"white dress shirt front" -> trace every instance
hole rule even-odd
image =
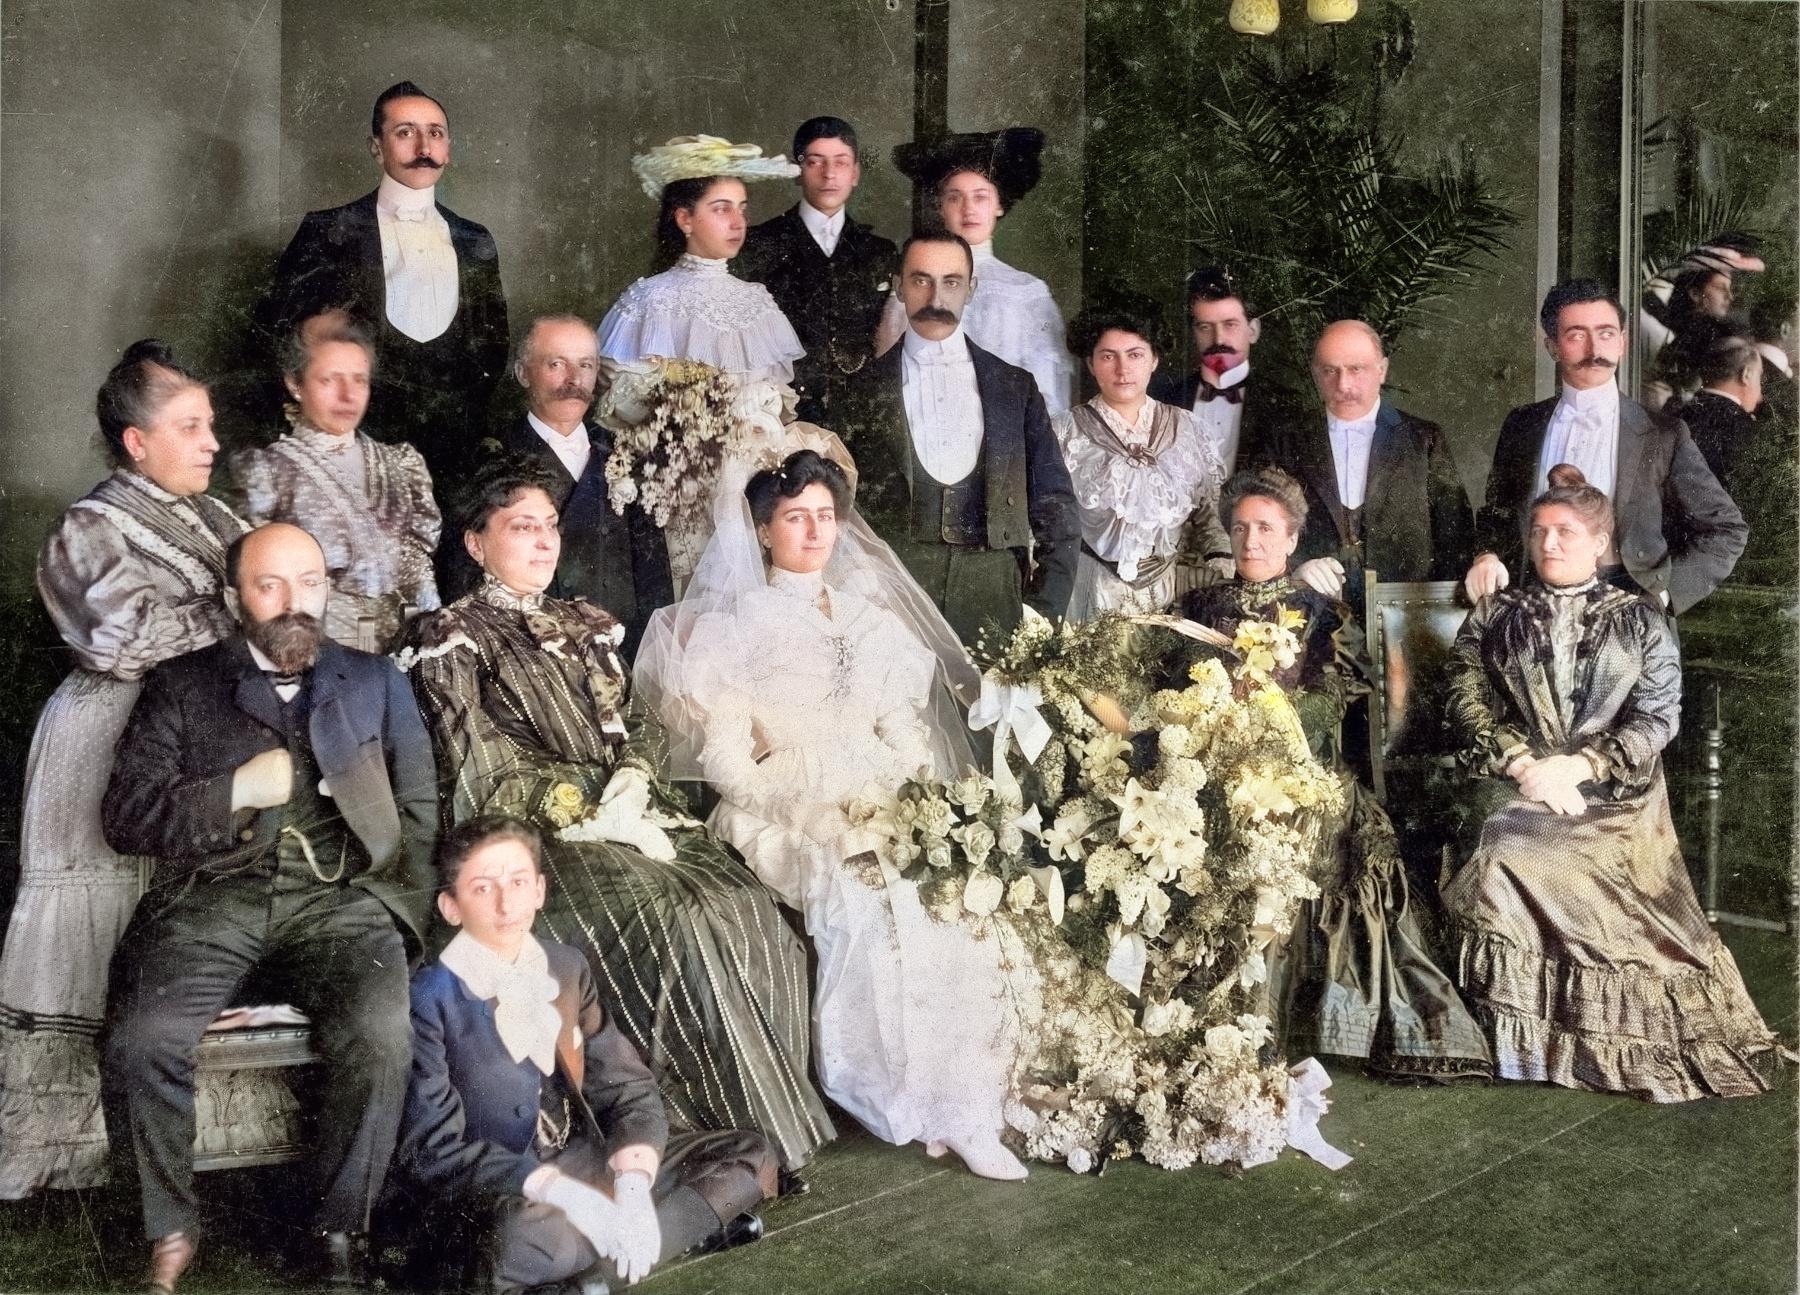
[[[1616,483],[1619,423],[1619,394],[1616,384],[1610,381],[1596,388],[1581,390],[1565,385],[1546,431],[1536,475],[1536,494],[1547,488],[1549,470],[1562,462],[1578,467],[1589,484],[1611,497]]]
[[[459,298],[458,268],[448,224],[435,205],[435,187],[413,190],[384,175],[377,193],[376,206],[386,286],[385,311],[388,321],[400,332],[416,341],[427,342],[443,334],[454,318]]]
[[[1364,415],[1348,420],[1327,414],[1328,432],[1334,461],[1339,500],[1347,510],[1361,508],[1364,502],[1377,414],[1380,407],[1379,399]]]
[[[803,199],[798,204],[801,220],[826,257],[832,256],[843,229],[845,214],[843,209],[829,216],[819,211]]]
[[[1227,479],[1234,472],[1240,443],[1244,407],[1242,401],[1233,402],[1218,398],[1203,400],[1200,393],[1207,386],[1203,377],[1192,404],[1192,411],[1224,467]],[[1246,360],[1221,374],[1215,386],[1227,389],[1246,381],[1250,370],[1250,362]]]
[[[578,424],[572,432],[565,436],[528,411],[527,418],[529,425],[554,452],[573,478],[579,482],[591,456],[591,439],[586,424]]]
[[[964,479],[974,470],[981,448],[984,430],[979,391],[966,339],[960,327],[942,341],[926,340],[909,327],[903,338],[902,393],[911,438],[922,467],[938,482],[951,485]]]

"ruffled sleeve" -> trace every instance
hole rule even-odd
[[[40,553],[37,571],[38,591],[57,629],[83,668],[135,681],[152,666],[171,657],[209,645],[233,633],[234,623],[219,594],[192,594],[173,602],[124,535],[102,515],[79,505],[66,511]]]

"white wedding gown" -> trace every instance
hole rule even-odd
[[[821,576],[774,570],[767,587],[745,594],[733,612],[702,616],[690,642],[700,702],[707,714],[702,766],[723,799],[709,822],[784,901],[802,912],[820,962],[814,1000],[815,1052],[823,1091],[874,1133],[888,1142],[990,1143],[1001,1129],[1019,1047],[1019,1018],[1033,987],[1022,956],[1010,967],[997,928],[980,937],[961,924],[938,922],[923,909],[913,882],[884,878],[841,810],[870,781],[891,790],[932,765],[931,744],[921,711],[937,660],[890,611],[845,588],[826,589]]]

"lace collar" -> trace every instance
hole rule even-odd
[[[132,468],[122,466],[115,469],[113,475],[115,479],[143,493],[151,499],[164,504],[176,504],[187,498],[164,489],[145,474]]]
[[[308,447],[330,455],[345,455],[358,444],[360,433],[356,431],[343,435],[327,432],[303,420],[294,423],[293,434],[296,439]]]
[[[526,594],[517,593],[493,576],[485,574],[474,596],[486,604],[502,610],[526,613],[541,610],[545,595],[541,592]]]
[[[768,569],[768,588],[808,603],[815,603],[825,590],[823,571],[797,572],[778,567],[772,566]]]
[[[684,252],[677,260],[673,267],[691,273],[710,276],[715,275],[723,276],[729,273],[727,259],[704,258],[694,254]]]
[[[1577,584],[1558,586],[1540,580],[1539,585],[1547,593],[1556,597],[1568,598],[1585,595],[1594,590],[1601,583],[1597,575]]]

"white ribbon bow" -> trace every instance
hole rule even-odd
[[[1323,1094],[1333,1081],[1315,1058],[1309,1057],[1290,1067],[1287,1097],[1286,1143],[1334,1172],[1352,1162],[1352,1157],[1327,1143],[1318,1129],[1319,1118],[1329,1109],[1330,1102]]]

